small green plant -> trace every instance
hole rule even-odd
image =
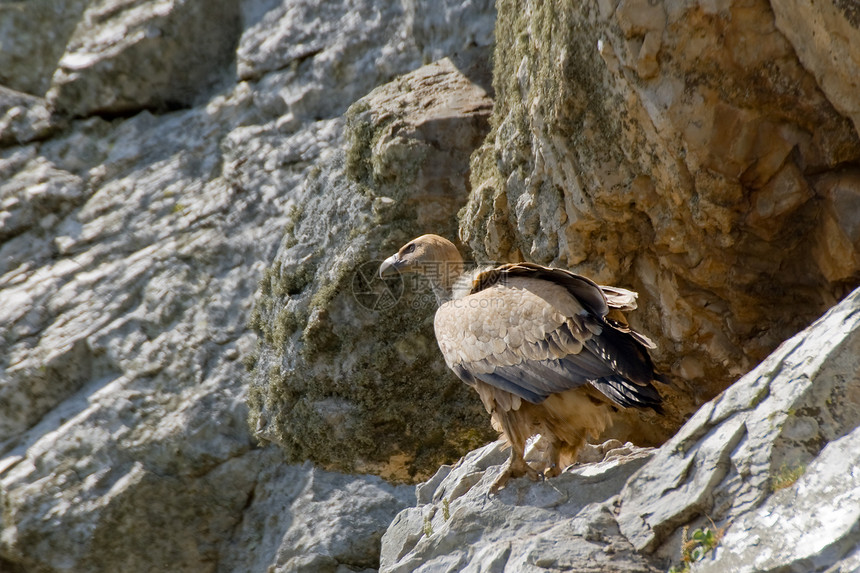
[[[772,492],[776,492],[783,489],[790,487],[805,473],[806,466],[802,464],[791,468],[784,463],[783,463],[779,470],[775,475],[771,477],[771,483],[770,483]]]
[[[433,530],[431,521],[429,517],[425,515],[423,526],[423,531],[425,536],[429,537],[433,535]]]
[[[447,498],[443,498],[442,505],[443,517],[446,522],[450,517],[450,503],[448,499]]]
[[[672,566],[667,573],[688,573],[691,569],[692,564],[700,561],[716,548],[723,534],[723,530],[716,528],[712,521],[713,529],[706,527],[697,529],[688,537],[689,528],[685,527],[682,534],[681,559],[681,564]]]

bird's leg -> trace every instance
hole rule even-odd
[[[537,481],[540,477],[537,471],[530,467],[524,460],[523,455],[522,448],[518,448],[515,444],[511,446],[511,455],[502,473],[494,482],[490,488],[489,493],[495,494],[506,485],[509,479],[527,476],[533,481]]]
[[[543,474],[545,478],[550,478],[555,477],[561,474],[562,470],[560,466],[560,451],[559,444],[555,441],[551,441],[547,450],[548,464],[546,469],[544,470]]]

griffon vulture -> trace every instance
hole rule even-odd
[[[476,390],[495,427],[511,445],[511,457],[503,473],[490,489],[497,492],[512,477],[538,478],[538,472],[526,463],[523,455],[527,440],[538,433],[549,441],[547,477],[557,476],[566,465],[573,462],[588,436],[596,438],[611,424],[612,411],[617,408],[651,408],[660,413],[661,398],[652,382],[657,376],[647,350],[655,345],[646,337],[630,328],[619,311],[636,309],[636,293],[624,289],[600,286],[588,279],[565,270],[528,263],[513,263],[465,274],[463,260],[453,243],[437,235],[423,235],[408,243],[380,265],[379,276],[409,271],[424,274],[430,281],[440,304],[434,319],[435,334],[446,363],[457,376]]]

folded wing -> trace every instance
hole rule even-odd
[[[659,410],[660,398],[652,384],[653,366],[645,349],[650,341],[630,329],[623,318],[612,319],[613,309],[635,307],[635,293],[618,289],[607,293],[591,281],[567,271],[523,263],[501,266],[479,275],[474,282],[471,295],[444,303],[436,314],[435,325],[437,340],[448,365],[466,382],[472,384],[479,380],[528,402],[540,403],[550,395],[590,384],[619,406],[649,407]]]

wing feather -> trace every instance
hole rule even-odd
[[[522,263],[503,266],[482,274],[475,282],[470,295],[444,303],[438,311],[434,322],[438,342],[447,363],[464,381],[474,385],[477,379],[505,393],[511,393],[517,400],[496,400],[497,408],[519,407],[519,399],[539,404],[550,395],[590,384],[620,406],[659,406],[659,395],[650,383],[653,376],[653,367],[642,342],[625,323],[616,328],[606,317],[614,309],[635,307],[635,292],[601,286],[567,271]]]

